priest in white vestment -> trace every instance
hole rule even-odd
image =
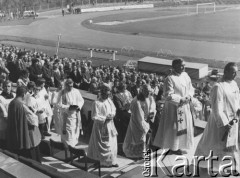
[[[58,104],[61,109],[63,122],[63,125],[61,137],[62,141],[68,145],[74,147],[78,142],[81,128],[82,130],[81,116],[80,111],[84,103],[84,100],[79,90],[74,88],[73,87],[73,83],[72,79],[67,79],[65,83],[65,88],[62,90],[58,100]]]
[[[6,106],[6,99],[2,96],[0,96],[0,146],[2,146],[3,147],[5,143],[6,136],[7,122],[7,116],[8,114]]]
[[[112,167],[118,167],[117,160],[117,151],[118,147],[117,140],[117,134],[118,134],[113,121],[114,118],[116,113],[116,109],[115,106],[110,98],[109,99],[110,93],[110,87],[106,85],[108,84],[104,84],[101,88],[101,92],[100,97],[98,100],[93,103],[92,110],[92,118],[94,122],[88,148],[88,157],[93,158],[91,159],[99,160],[101,165],[103,166]]]
[[[194,89],[192,86],[191,79],[185,71],[184,73],[185,65],[183,59],[175,59],[172,63],[173,72],[166,77],[164,85],[164,94],[165,102],[162,115],[162,119],[160,120],[158,130],[155,137],[153,144],[158,147],[165,149],[170,149],[171,154],[182,155],[185,151],[185,150],[193,148],[194,140],[194,136],[193,119],[192,114],[190,108],[190,103],[194,93]]]
[[[142,87],[139,94],[134,98],[130,105],[131,115],[130,121],[128,126],[126,136],[124,140],[123,146],[123,150],[124,154],[128,157],[135,158],[142,158],[147,146],[146,143],[146,137],[148,132],[150,128],[149,123],[149,122],[151,118],[152,122],[155,117],[156,113],[156,104],[153,96],[150,95],[151,88],[150,86],[145,84]]]
[[[38,94],[44,105],[45,109],[45,111],[44,111],[46,115],[47,128],[45,129],[47,129],[45,133],[46,136],[50,136],[52,135],[48,132],[50,132],[50,128],[52,120],[53,112],[49,101],[49,97],[50,97],[45,87],[45,79],[43,78],[41,78],[37,80],[37,84],[36,85],[41,87],[41,89]]]
[[[239,156],[239,140],[238,136],[239,132],[240,98],[239,93],[239,88],[237,84],[234,80],[237,74],[238,69],[236,63],[231,62],[225,66],[223,78],[214,85],[212,89],[210,94],[212,110],[211,114],[204,132],[202,137],[198,144],[195,154],[195,156],[204,156],[205,158],[209,156],[212,150],[213,156],[217,156],[219,161],[214,160],[212,168],[211,166],[210,168],[207,161],[200,161],[200,167],[208,169],[219,172],[220,165],[224,164],[229,163],[229,159],[227,162],[222,161],[224,156],[229,156],[234,158],[235,162],[232,166],[232,170],[235,170],[239,172],[240,167],[239,166],[240,157]],[[231,171],[228,173],[232,173]]]
[[[52,94],[51,102],[53,106],[53,118],[55,130],[58,135],[61,135],[62,131],[63,124],[61,112],[60,106],[59,108],[57,101],[58,103],[58,99],[64,86],[64,82],[62,81],[59,85],[59,86]]]

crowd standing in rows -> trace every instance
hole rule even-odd
[[[193,148],[194,129],[193,124],[194,119],[208,120],[211,116],[211,104],[210,95],[211,85],[207,82],[206,84],[193,86],[190,78],[184,70],[184,61],[180,59],[173,60],[171,73],[166,76],[144,73],[134,70],[128,70],[122,67],[104,66],[92,66],[92,62],[68,58],[51,57],[42,52],[30,51],[11,46],[2,45],[0,49],[0,84],[2,91],[0,98],[1,117],[0,132],[1,145],[5,145],[14,152],[40,161],[38,144],[47,136],[51,136],[50,131],[53,124],[56,133],[60,135],[63,142],[74,147],[78,142],[79,136],[85,129],[86,124],[82,118],[81,111],[84,101],[79,89],[88,91],[92,94],[96,94],[98,99],[93,103],[92,112],[93,127],[89,143],[88,156],[101,161],[101,165],[117,167],[118,144],[122,146],[125,156],[133,158],[142,158],[144,151],[148,148],[157,147],[170,149],[173,154],[185,154],[184,150]],[[16,94],[11,90],[14,82],[17,86]],[[50,87],[55,87],[56,91],[50,91]]]

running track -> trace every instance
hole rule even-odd
[[[157,52],[161,50],[170,50],[173,54],[181,56],[185,56],[226,61],[232,60],[240,62],[240,44],[233,44],[217,42],[196,41],[177,39],[157,38],[145,36],[136,36],[132,35],[116,34],[99,31],[88,29],[82,26],[81,22],[87,19],[90,19],[102,15],[106,15],[118,13],[124,13],[121,11],[101,12],[80,14],[78,15],[68,15],[64,17],[60,16],[60,10],[59,15],[46,19],[37,21],[27,26],[16,26],[12,27],[10,26],[6,27],[2,26],[0,28],[0,34],[3,35],[30,37],[39,39],[50,40],[56,40],[58,34],[62,34],[62,38],[61,41],[74,43],[79,44],[84,44],[100,46],[104,47],[121,48],[128,46],[133,48],[137,50]],[[125,10],[124,12],[131,12],[138,11],[140,10]],[[145,9],[141,11],[150,11],[153,9]]]

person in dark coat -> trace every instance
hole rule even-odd
[[[40,161],[40,153],[38,147],[38,146],[40,142],[40,137],[39,139],[40,134],[38,129],[36,126],[38,125],[38,121],[36,115],[35,117],[31,117],[31,115],[35,115],[28,108],[24,103],[24,99],[27,91],[25,87],[18,87],[16,92],[16,96],[10,103],[8,109],[7,132],[6,140],[7,144],[7,148],[12,152],[25,157]]]
[[[78,88],[79,90],[80,85],[82,82],[82,76],[80,74],[79,70],[77,70],[77,66],[75,65],[72,66],[72,71],[70,72],[69,77],[70,78],[73,80],[74,84],[74,88]]]
[[[116,128],[118,132],[118,143],[123,143],[127,130],[129,122],[131,115],[129,111],[130,109],[130,104],[133,98],[132,97],[131,93],[127,90],[126,89],[126,85],[124,82],[120,82],[119,86],[118,87],[118,93],[114,94],[113,97],[113,101],[115,105],[116,109],[116,115],[114,121]]]
[[[54,66],[53,64],[53,71],[54,83],[55,87],[57,87],[58,88],[61,84],[62,79],[63,81],[63,76],[58,67],[56,63]]]
[[[14,58],[9,58],[9,61],[7,63],[7,67],[9,71],[9,80],[11,80],[13,82],[17,82],[17,81],[19,77],[19,73],[20,71],[18,69],[17,65],[13,59]]]
[[[80,89],[88,91],[90,86],[91,78],[90,74],[87,68],[87,67],[84,66],[82,69],[82,77],[83,81],[81,85],[80,84]]]
[[[46,81],[46,84],[51,87],[54,87],[54,83],[52,82],[54,82],[53,78],[53,74],[52,69],[50,65],[48,60],[45,60],[45,62],[42,68],[43,76],[43,77]]]
[[[132,96],[133,98],[138,95],[140,91],[141,81],[139,80],[137,80],[136,85],[132,86],[131,91]]]
[[[37,82],[37,81],[40,77],[41,79],[43,74],[42,69],[42,67],[39,60],[38,59],[34,59],[32,60],[32,64],[29,68],[30,77],[29,75],[30,82],[31,81]]]

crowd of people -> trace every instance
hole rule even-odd
[[[185,154],[185,150],[193,148],[194,142],[194,119],[209,121],[199,145],[196,154],[206,154],[210,149],[214,149],[213,145],[216,141],[216,154],[223,154],[218,149],[231,147],[234,154],[237,149],[238,138],[228,134],[224,141],[215,139],[216,134],[220,137],[227,127],[230,133],[238,133],[238,125],[236,121],[239,114],[239,106],[237,98],[239,91],[234,79],[236,74],[236,65],[231,63],[225,67],[223,79],[212,87],[209,82],[193,85],[189,76],[184,70],[184,62],[181,58],[173,60],[171,73],[165,75],[149,74],[121,67],[105,66],[93,66],[91,61],[87,61],[48,55],[42,52],[32,51],[11,46],[2,45],[0,49],[0,87],[2,91],[0,98],[1,115],[0,120],[0,140],[1,146],[5,146],[13,152],[36,160],[41,161],[38,146],[42,139],[49,136],[52,128],[60,135],[62,142],[73,147],[78,143],[80,135],[85,126],[82,119],[81,109],[85,103],[80,90],[84,90],[97,95],[97,100],[93,102],[91,114],[93,123],[88,152],[89,157],[100,161],[103,166],[118,167],[117,157],[119,145],[127,158],[141,159],[147,148],[168,148],[172,154]],[[13,82],[17,87],[16,92],[13,92]],[[234,97],[229,93],[230,89],[234,91]],[[201,143],[209,147],[201,147]],[[56,88],[52,92],[50,88]],[[229,114],[229,109],[233,114]],[[209,130],[215,128],[213,132]]]

